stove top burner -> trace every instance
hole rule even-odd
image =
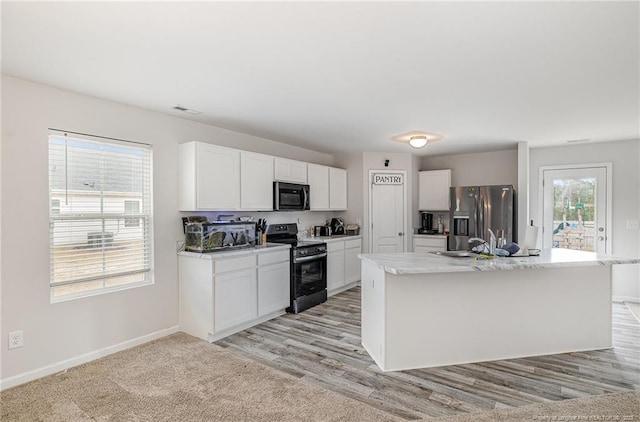
[[[288,223],[286,224],[281,224],[269,225],[266,230],[267,238],[267,242],[274,243],[282,243],[292,245],[293,248],[301,248],[315,246],[324,244],[324,242],[319,240],[298,240],[297,234],[298,234],[297,223]]]

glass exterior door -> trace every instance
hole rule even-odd
[[[607,237],[609,231],[607,225],[607,167],[588,167],[556,169],[543,170],[543,248],[563,248],[603,253],[607,253]]]

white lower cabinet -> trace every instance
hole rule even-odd
[[[219,274],[215,273],[214,287],[214,330],[217,332],[230,328],[253,319],[257,317],[257,281],[255,263],[253,268]]]
[[[345,241],[345,285],[359,281],[361,278],[361,264],[358,256],[361,252],[361,240],[359,239]]]
[[[237,257],[218,258],[214,256],[188,253],[180,253],[179,258],[180,330],[194,336],[212,342],[241,330],[245,329],[284,313],[290,302],[289,250],[279,248],[275,251],[263,250]]]
[[[344,243],[343,241],[336,242],[327,242],[327,291],[330,292],[344,286],[345,278],[345,266]]]
[[[354,239],[347,239],[343,238],[327,240],[327,293],[330,296],[353,287],[361,279],[360,274],[360,261],[357,255],[361,253],[361,237]]]
[[[289,256],[287,254],[285,262],[258,267],[258,315],[259,317],[287,308],[290,304]]]
[[[413,242],[414,252],[423,252],[446,251],[447,249],[447,236],[420,235],[414,235]]]

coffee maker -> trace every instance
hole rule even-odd
[[[436,232],[438,231],[433,229],[433,214],[431,213],[422,213],[421,215],[422,227],[418,229],[418,233],[421,234],[433,234],[438,233]]]

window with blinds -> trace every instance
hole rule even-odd
[[[147,145],[55,131],[51,131],[49,137],[50,266],[51,272],[50,282],[52,302],[152,283],[152,224],[151,147]]]

